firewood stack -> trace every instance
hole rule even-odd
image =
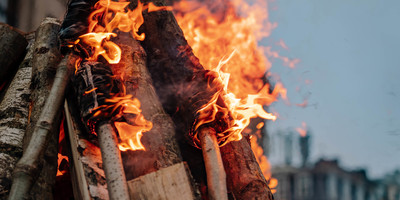
[[[217,113],[214,120],[200,124],[199,111],[214,99],[217,106],[229,110],[220,95],[223,86],[215,73],[204,69],[188,44],[170,9],[163,0],[120,2],[128,5],[121,10],[143,9],[138,13],[143,14],[143,23],[129,31],[124,27],[112,29],[113,35],[101,41],[100,45],[108,45],[100,51],[88,43],[82,35],[108,26],[103,21],[109,12],[119,9],[111,6],[102,13],[92,14],[101,4],[94,0],[71,0],[63,24],[52,18],[46,18],[34,33],[24,33],[4,24],[0,24],[1,43],[1,53],[0,91],[0,199],[55,199],[54,189],[61,157],[58,151],[60,127],[65,131],[68,148],[69,171],[74,199],[274,199],[251,149],[248,138],[230,142],[228,129],[232,126],[233,118],[230,113]],[[117,63],[113,49],[113,43],[122,51]],[[89,18],[99,20],[92,24]]]

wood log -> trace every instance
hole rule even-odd
[[[236,199],[244,200],[251,199],[270,200],[274,199],[270,189],[265,179],[254,155],[247,137],[245,137],[239,141],[233,141],[227,144],[221,148],[221,152],[225,170],[227,175],[227,181],[228,191],[232,193]]]
[[[62,60],[57,69],[56,75],[48,98],[40,115],[38,122],[36,123],[35,130],[32,135],[32,138],[22,157],[18,162],[14,170],[13,179],[9,200],[18,199],[22,199],[27,196],[36,177],[39,173],[41,169],[39,162],[43,156],[49,135],[50,131],[54,125],[54,119],[56,118],[58,109],[63,104],[65,90],[68,84],[69,79],[68,77],[73,73],[75,64],[77,58],[74,54],[69,54]]]
[[[83,61],[76,72],[72,81],[74,86],[77,102],[80,109],[80,116],[89,132],[97,135],[103,161],[104,170],[106,178],[109,198],[112,200],[119,199],[129,199],[128,186],[127,188],[125,174],[123,167],[119,150],[117,146],[117,141],[116,134],[112,126],[113,122],[113,117],[117,118],[112,111],[109,114],[109,109],[104,107],[109,105],[112,110],[113,104],[106,101],[107,99],[111,99],[114,95],[120,95],[120,84],[113,74],[109,65],[101,62],[87,61]],[[101,113],[98,117],[94,114],[98,112]]]
[[[208,102],[209,97],[208,93],[216,92],[207,88],[207,84],[204,84],[205,70],[194,55],[172,13],[168,11],[144,13],[144,23],[141,29],[146,35],[146,37],[142,44],[148,56],[148,67],[154,81],[154,85],[166,111],[172,116],[178,130],[184,130],[177,135],[188,133],[196,115],[193,111],[197,111],[199,105],[203,105]],[[229,192],[233,193],[236,199],[273,199],[272,195],[251,150],[249,143],[244,139],[237,142],[232,142],[221,148],[221,151],[228,182],[227,181]],[[187,156],[199,155],[197,151],[190,153],[183,153],[184,159],[188,161],[189,166],[198,168],[199,162],[198,156],[194,159]],[[193,93],[193,87],[197,90],[207,91],[207,95]],[[150,0],[160,6],[165,4],[163,0]],[[194,175],[201,182],[201,176],[205,174],[201,171],[198,176]],[[181,145],[185,150],[192,151],[184,145]],[[241,176],[248,177],[243,180],[240,179]],[[186,110],[187,106],[194,110]],[[220,128],[224,129],[223,124]]]
[[[132,151],[122,152],[125,168],[128,180],[156,171],[162,168],[171,166],[182,161],[181,155],[175,137],[175,130],[174,125],[171,119],[164,111],[152,83],[152,80],[146,67],[146,54],[138,42],[128,33],[119,32],[118,37],[115,42],[119,45],[123,53],[120,63],[113,65],[114,74],[118,76],[122,74],[126,90],[126,94],[131,94],[140,101],[142,113],[146,120],[150,121],[154,124],[151,130],[143,134],[141,141],[146,149],[145,151]]]
[[[179,163],[139,177],[130,181],[128,181],[128,185],[130,192],[131,199],[151,199],[174,200],[189,200],[200,199],[199,195],[196,190],[191,179],[190,171],[184,162]]]
[[[179,130],[178,136],[182,136],[186,137],[189,143],[199,148],[200,144],[194,125],[199,114],[198,111],[204,106],[209,103],[216,93],[223,91],[223,86],[221,82],[217,81],[218,77],[216,73],[204,69],[188,44],[172,12],[170,11],[158,11],[148,13],[144,11],[144,22],[140,29],[145,35],[145,39],[141,43],[147,54],[148,68],[154,82],[154,86],[166,112],[171,115],[178,131]],[[215,120],[207,125],[214,128],[217,134],[222,133],[230,127],[231,120],[229,116],[217,115]],[[227,107],[221,99],[219,94],[216,103],[221,109]],[[149,0],[157,6],[165,6],[164,0]],[[220,145],[227,142],[227,138],[223,139],[217,139]]]
[[[104,123],[98,125],[97,129],[99,145],[100,146],[103,163],[107,184],[110,200],[129,200],[129,196],[128,187],[126,183],[126,179],[125,174],[122,163],[120,152],[117,145],[118,141],[115,131],[111,124],[112,123]]]
[[[29,110],[29,99],[31,91],[29,87],[31,83],[32,69],[31,62],[33,53],[34,33],[28,35],[29,46],[27,46],[28,51],[8,89],[5,94],[4,98],[0,104],[0,199],[6,199],[7,196],[11,187],[12,172],[16,163],[22,155],[23,149],[23,139],[28,122]]]
[[[28,43],[24,36],[24,33],[4,23],[0,23],[0,64],[1,62],[0,69],[0,92],[2,91],[1,86],[4,85],[7,80],[10,80],[6,77],[11,76],[18,68],[19,63],[21,62],[24,57]]]
[[[220,150],[215,133],[215,131],[211,128],[203,128],[199,131],[202,151],[207,175],[208,193],[211,200],[223,200],[228,199],[227,195],[226,176],[221,157]]]
[[[96,199],[103,200],[108,199],[108,193],[103,166],[100,149],[97,141],[89,137],[85,130],[86,130],[80,120],[79,112],[72,98],[72,92],[70,91],[67,99],[69,103],[66,102],[64,108],[66,116],[66,120],[68,129],[68,135],[71,147],[71,151],[72,157],[69,158],[72,177],[73,190],[75,199],[80,199],[85,200]]]
[[[57,66],[62,57],[59,51],[59,43],[58,34],[60,27],[60,22],[53,18],[45,18],[41,23],[36,32],[36,39],[34,45],[34,50],[32,62],[32,79],[31,88],[32,92],[30,100],[31,109],[31,113],[24,139],[24,149],[25,151],[31,139],[35,126],[38,121],[46,100],[48,98],[55,76]],[[41,165],[43,166],[37,180],[32,188],[29,196],[33,199],[53,199],[53,190],[56,178],[57,168],[57,161],[59,126],[54,126],[52,130],[50,130],[50,134],[44,155]],[[58,110],[54,124],[60,124],[61,120],[61,110]]]

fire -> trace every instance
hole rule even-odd
[[[297,128],[296,127],[296,131],[300,134],[301,137],[305,137],[307,134],[307,126],[305,122],[302,122],[302,126]]]
[[[138,1],[135,9],[130,9],[129,6],[131,2],[127,0],[116,1],[106,0],[100,0],[94,5],[95,10],[90,14],[89,19],[88,33],[80,36],[71,47],[78,46],[84,47],[79,49],[88,57],[84,60],[91,61],[98,61],[100,55],[110,64],[116,64],[120,62],[122,52],[120,47],[112,41],[112,38],[117,36],[115,29],[124,32],[129,32],[135,39],[140,41],[144,40],[146,35],[138,33],[140,27],[144,21],[142,13],[146,9],[150,12],[162,10],[171,10],[171,7],[158,7],[151,3],[146,4]],[[93,117],[105,116],[113,119],[117,119],[124,115],[129,115],[134,117],[127,122],[115,121],[114,125],[118,132],[120,141],[118,146],[121,151],[134,150],[146,150],[140,140],[144,132],[151,130],[153,124],[145,119],[141,112],[140,103],[136,98],[132,98],[132,95],[126,95],[124,90],[123,95],[119,94],[111,98],[106,100],[107,105],[98,106],[92,110]],[[84,93],[88,94],[95,91],[98,88],[94,88]],[[81,59],[76,64],[76,69],[78,69]],[[123,82],[122,75],[119,79]]]
[[[57,172],[56,176],[62,176],[65,172],[66,174],[66,170],[64,170],[60,171],[60,167],[63,160],[66,160],[67,164],[69,161],[68,156],[61,154],[62,152],[62,143],[65,139],[64,122],[64,118],[61,122],[60,126],[59,139],[58,143],[59,143],[58,159]]]
[[[270,32],[276,25],[268,21],[268,8],[267,1],[257,0],[250,4],[243,0],[195,1],[183,0],[173,5],[177,20],[194,52],[206,69],[219,75],[217,80],[224,85],[223,89],[217,92],[211,100],[198,111],[199,116],[195,124],[195,129],[206,123],[214,121],[217,115],[230,115],[234,121],[232,126],[223,133],[217,133],[218,138],[221,146],[230,141],[234,141],[242,139],[242,133],[249,124],[251,118],[259,117],[270,120],[276,120],[277,114],[268,113],[264,108],[277,100],[279,96],[287,102],[286,90],[281,83],[277,83],[273,86],[269,85],[266,77],[271,65],[265,54],[274,53],[292,68],[298,61],[279,56],[276,52],[271,52],[269,47],[262,47],[258,45],[259,41],[269,36]],[[253,149],[265,177],[269,182],[270,188],[275,188],[279,182],[271,177],[269,160],[263,155],[263,150],[256,142],[257,138],[253,136],[251,140]],[[226,111],[215,103],[221,98],[228,105]],[[283,41],[279,42],[282,47],[287,48]],[[263,127],[264,123],[256,126]]]
[[[271,120],[276,120],[276,115],[266,112],[262,107],[268,105],[277,100],[278,96],[286,99],[286,89],[278,82],[270,93],[271,86],[265,83],[265,75],[270,66],[268,59],[264,55],[263,48],[259,47],[257,43],[263,38],[269,35],[270,30],[274,25],[267,21],[267,4],[263,1],[258,1],[255,5],[250,5],[243,1],[233,1],[230,3],[226,1],[207,2],[215,6],[217,11],[211,12],[206,6],[195,1],[181,1],[173,6],[176,11],[176,18],[195,54],[200,60],[204,67],[214,73],[218,74],[218,81],[224,85],[223,89],[217,92],[212,100],[198,111],[199,117],[195,123],[195,129],[206,123],[213,121],[217,113],[224,113],[224,115],[230,115],[234,120],[233,124],[229,129],[222,133],[218,133],[221,146],[230,141],[240,140],[242,137],[242,132],[249,124],[251,118],[259,117]],[[224,110],[215,104],[219,96],[227,104],[228,110]],[[247,16],[240,16],[239,12]],[[238,12],[236,8],[242,8]]]

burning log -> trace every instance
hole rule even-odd
[[[270,200],[274,199],[270,189],[263,175],[261,170],[248,141],[246,137],[239,141],[233,141],[227,144],[221,148],[222,158],[227,176],[227,180],[228,190],[233,193],[236,199],[261,199]]]
[[[148,68],[153,78],[155,87],[161,99],[163,99],[163,105],[166,110],[173,118],[178,130],[189,132],[193,131],[191,126],[193,125],[197,116],[196,112],[212,99],[212,94],[219,90],[218,85],[211,85],[207,84],[213,80],[213,76],[207,78],[207,73],[194,55],[172,13],[168,11],[160,11],[162,12],[148,13],[143,16],[145,18],[142,30],[146,35],[146,37],[142,44],[148,55]],[[247,142],[243,141],[229,143],[221,149],[227,177],[229,191],[233,193],[237,199],[247,199],[241,197],[248,197],[264,199],[272,199],[271,193],[255,159],[250,147]],[[230,123],[223,119],[215,126],[217,133],[221,132],[226,129]],[[164,5],[164,0],[154,0],[156,5]],[[253,191],[259,191],[251,193],[255,196],[247,196],[246,190]],[[243,181],[239,179],[240,176],[251,177]],[[223,141],[219,141],[219,144],[226,144],[227,140]],[[250,166],[253,171],[243,166]],[[224,107],[223,103],[219,103],[219,106]]]
[[[215,200],[224,199],[228,199],[227,195],[226,184],[226,175],[224,170],[220,152],[218,145],[217,139],[215,135],[215,131],[211,128],[203,128],[200,132],[200,138],[204,161],[206,166],[205,166],[207,173],[208,192],[209,192],[210,199],[217,199]]]
[[[191,178],[190,173],[187,168],[183,167],[180,151],[176,142],[174,125],[171,119],[164,111],[152,83],[152,80],[146,66],[146,53],[140,45],[138,41],[134,40],[129,34],[120,32],[115,40],[116,44],[120,47],[123,53],[120,63],[113,66],[116,75],[123,74],[123,79],[127,94],[131,94],[137,97],[141,103],[142,112],[144,117],[153,123],[152,129],[146,132],[141,139],[146,151],[133,151],[123,152],[122,154],[126,161],[125,164],[126,173],[129,174],[128,179],[136,178],[128,183],[131,189],[131,195],[135,196],[139,195],[142,198],[150,199],[154,198],[169,199],[197,199],[197,193],[191,183]],[[159,188],[161,187],[153,184],[163,177],[172,177],[174,173],[179,174],[179,179],[170,179],[169,183],[163,182],[165,189],[150,189],[149,186],[152,188]],[[173,194],[171,196],[171,191],[179,191],[186,195],[178,197]],[[148,186],[147,187],[139,186],[139,182]]]
[[[98,135],[101,152],[108,190],[108,192],[110,199],[129,199],[128,188],[126,184],[126,180],[120,155],[117,145],[117,141],[114,129],[111,125],[113,112],[107,113],[108,109],[101,109],[106,106],[111,104],[106,101],[120,92],[120,85],[119,80],[115,79],[109,66],[100,62],[87,61],[83,61],[80,65],[72,81],[74,86],[81,117],[90,133],[94,133]],[[92,111],[97,108],[99,112],[104,112],[104,116],[97,118],[96,113]]]
[[[19,64],[24,57],[28,43],[24,36],[22,32],[12,27],[2,23],[0,23],[0,64],[1,62],[0,69],[0,92],[6,83],[5,79],[8,80],[7,75],[11,75],[11,71],[16,71]]]
[[[128,175],[128,180],[156,171],[162,168],[169,167],[182,161],[179,149],[174,137],[175,137],[174,125],[170,117],[164,111],[153,86],[152,81],[146,66],[146,54],[140,44],[127,33],[120,32],[115,42],[119,45],[123,53],[120,63],[113,65],[113,69],[116,75],[124,75],[123,79],[126,90],[126,94],[134,95],[141,103],[142,114],[147,120],[151,121],[153,125],[151,129],[145,133],[141,139],[142,143],[145,148],[145,151],[130,151],[121,153],[125,157],[127,161],[124,166]],[[142,162],[134,162],[140,160]]]
[[[31,82],[31,74],[32,70],[31,63],[33,51],[34,33],[27,35],[29,43],[27,47],[28,51],[23,61],[20,65],[17,72],[8,89],[0,105],[0,173],[0,198],[2,199],[7,197],[11,186],[12,172],[16,163],[22,155],[23,149],[23,138],[25,134],[25,130],[28,123],[29,109],[29,98],[31,91],[29,87]]]
[[[52,88],[41,113],[38,121],[35,126],[35,129],[32,135],[32,138],[27,147],[25,152],[22,157],[18,162],[14,170],[12,187],[9,198],[10,200],[17,199],[22,199],[26,197],[34,182],[36,176],[40,171],[40,161],[46,148],[46,139],[55,125],[54,121],[64,98],[65,89],[67,86],[69,78],[68,78],[73,72],[73,70],[77,56],[70,54],[64,57],[58,66]]]
[[[60,27],[60,22],[53,18],[45,18],[39,27],[36,32],[36,37],[32,62],[32,80],[31,87],[32,91],[30,104],[31,108],[31,113],[25,135],[24,140],[24,151],[25,151],[31,139],[36,124],[43,109],[45,102],[49,95],[55,76],[57,66],[61,58],[61,54],[59,51],[59,43],[58,34]],[[53,190],[56,178],[57,166],[57,155],[59,126],[57,126],[61,121],[61,108],[52,108],[54,109],[58,109],[54,121],[55,126],[52,127],[50,138],[49,137],[44,155],[47,159],[41,159],[41,165],[43,166],[37,180],[31,190],[30,195],[36,199],[53,199]]]

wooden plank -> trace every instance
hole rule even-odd
[[[131,199],[164,200],[187,200],[200,199],[199,194],[196,193],[192,184],[191,176],[188,168],[184,162],[182,162],[166,168],[161,169],[155,172],[150,173],[127,182],[130,192]]]

